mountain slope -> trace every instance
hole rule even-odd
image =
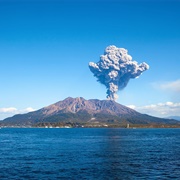
[[[65,123],[69,122],[74,123],[97,123],[118,124],[123,124],[127,123],[134,124],[177,124],[180,122],[170,119],[166,119],[158,118],[139,113],[138,112],[127,107],[110,100],[102,100],[94,99],[86,100],[82,97],[74,98],[69,97],[64,100],[43,108],[39,110],[25,114],[21,114],[13,116],[14,117],[6,118],[1,124],[28,125],[34,125],[40,123],[54,123],[61,122]]]

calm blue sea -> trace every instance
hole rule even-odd
[[[73,179],[77,180],[86,179],[100,180],[137,179],[180,179],[180,129],[113,129],[73,128],[65,129],[61,128],[57,129],[33,128],[2,128],[0,131],[0,180],[21,180],[26,179],[30,180]]]

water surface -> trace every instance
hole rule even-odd
[[[0,130],[0,180],[11,179],[17,180],[26,179],[103,179],[178,179],[180,176],[180,129],[111,129],[75,128],[65,129],[61,128],[57,129],[29,128],[4,128]]]

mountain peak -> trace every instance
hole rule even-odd
[[[82,97],[78,97],[74,98],[72,97],[68,97],[64,99],[63,102],[67,102],[76,101],[84,101],[86,100]],[[59,102],[61,102],[60,100]]]

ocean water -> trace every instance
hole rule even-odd
[[[57,129],[33,128],[2,128],[0,131],[0,180],[21,180],[26,179],[30,180],[73,179],[77,180],[82,179],[105,180],[116,179],[114,180],[123,179],[180,179],[180,129],[119,129],[73,128],[65,129],[61,128]]]

